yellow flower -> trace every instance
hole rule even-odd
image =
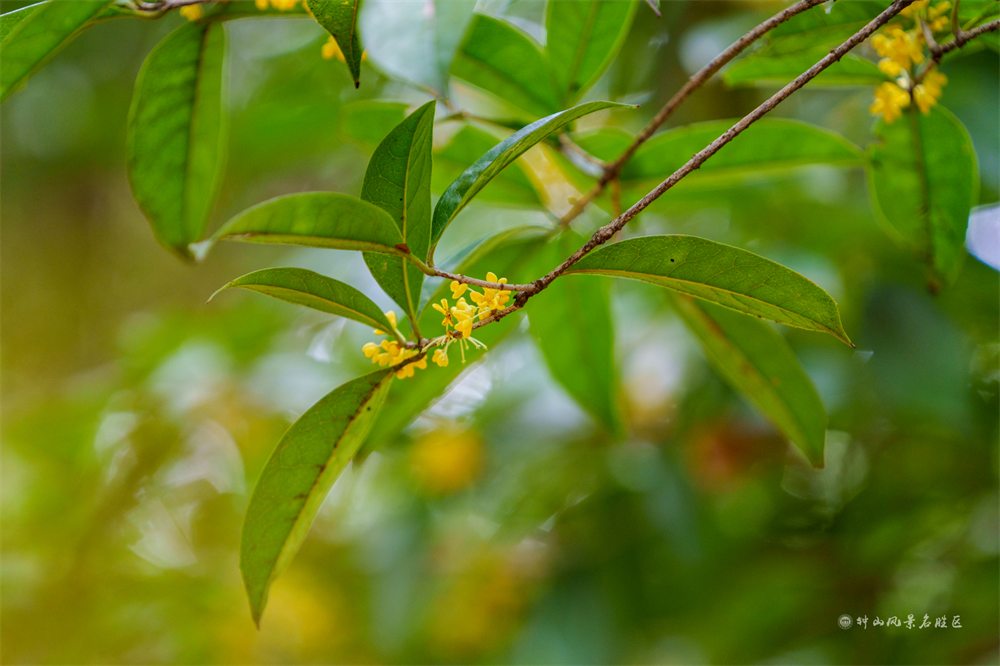
[[[393,329],[395,329],[397,325],[397,317],[394,311],[391,310],[384,313],[386,317],[390,323]],[[376,335],[387,335],[388,333],[379,329],[374,329],[373,333]]]
[[[929,113],[930,108],[937,104],[937,100],[935,96],[928,92],[924,85],[918,84],[913,91],[913,98],[921,112],[925,114]]]
[[[943,86],[948,82],[947,76],[941,73],[937,69],[933,69],[926,74],[923,79],[922,84],[929,94],[933,95],[936,98],[940,98]]]
[[[363,352],[367,358],[371,358],[374,364],[378,361],[374,358],[378,352],[380,348],[376,343],[372,342],[367,342],[363,347]]]
[[[415,369],[426,369],[427,365],[426,360],[426,356],[418,361],[409,364],[396,371],[396,376],[398,379],[402,379],[414,376],[415,372]],[[412,356],[413,351],[414,350],[408,350],[412,353],[406,356],[402,360],[409,356]]]
[[[899,64],[890,58],[886,57],[881,59],[878,64],[878,68],[889,76],[896,77],[902,73],[903,69]]]
[[[924,59],[920,32],[907,33],[897,24],[886,26],[884,34],[875,35],[872,39],[872,45],[883,58],[887,58],[899,66],[899,70],[909,70],[912,64],[920,64]],[[897,76],[888,70],[888,66],[880,64],[880,69],[893,76]]]
[[[914,18],[928,6],[931,0],[918,0],[907,7],[900,11],[900,14],[909,18]]]
[[[457,281],[452,281],[450,287],[453,295],[453,299],[457,299],[456,300],[462,296],[468,288],[467,284],[460,283]]]
[[[440,367],[447,367],[449,360],[445,349],[439,348],[433,353],[432,361]]]
[[[885,122],[891,124],[896,119],[902,115],[901,109],[909,106],[910,100],[909,95],[894,83],[886,82],[877,87],[874,94],[874,101],[869,108],[870,113],[876,116],[881,115]]]
[[[269,8],[269,4],[268,0],[255,0],[255,6],[258,10],[263,11]]]
[[[180,14],[192,22],[201,19],[204,15],[203,7],[197,4],[181,7]]]
[[[335,58],[342,62],[346,62],[344,55],[335,39],[331,35],[327,42],[322,45],[321,52],[323,58],[329,60]],[[367,60],[367,52],[365,49],[362,53],[361,60],[363,62]]]

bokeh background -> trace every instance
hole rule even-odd
[[[628,233],[689,233],[737,245],[788,265],[813,279],[837,299],[856,352],[826,336],[782,328],[831,413],[825,470],[805,468],[780,435],[712,372],[657,287],[620,281],[614,285],[617,344],[630,436],[610,441],[551,379],[524,325],[402,433],[367,449],[336,484],[299,556],[274,587],[260,632],[252,624],[236,564],[240,523],[252,483],[283,430],[321,395],[364,370],[365,327],[246,293],[226,293],[206,305],[213,290],[246,271],[276,265],[300,265],[349,282],[390,307],[356,254],[240,245],[219,247],[202,265],[185,265],[158,246],[130,195],[124,168],[125,123],[135,75],[151,47],[183,18],[109,21],[85,32],[0,108],[2,451],[0,658],[5,663],[570,663],[997,663],[1000,620],[998,453],[1000,283],[996,269],[970,256],[957,284],[932,297],[919,262],[892,242],[872,216],[863,171],[816,167],[735,185],[723,193],[642,214]],[[357,91],[342,64],[319,57],[325,34],[309,19],[259,19],[230,22],[230,158],[215,223],[273,195],[319,188],[357,195],[372,143],[350,127],[361,99],[424,102],[427,97],[365,65]],[[763,2],[664,2],[660,20],[642,6],[622,54],[588,97],[642,103],[640,111],[599,115],[586,122],[638,130],[694,70],[781,5]],[[981,162],[981,204],[997,202],[1000,173],[998,55],[984,49],[944,67],[950,81],[942,101],[969,129]],[[773,112],[833,128],[863,147],[870,141],[869,89],[806,89]],[[551,221],[543,212],[476,203],[453,226],[441,255],[507,226]],[[714,81],[688,100],[669,125],[741,116],[767,96],[767,90],[730,90]],[[544,40],[544,1],[480,0],[479,10],[508,18]],[[948,629],[875,628],[873,619],[926,615],[949,617]],[[566,196],[548,161],[535,158],[536,175]],[[585,234],[608,218],[596,208],[575,224]],[[841,614],[869,618],[868,628],[838,629]],[[555,195],[549,205],[557,215],[568,205]]]

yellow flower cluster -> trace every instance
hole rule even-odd
[[[915,69],[925,61],[923,33],[919,25],[908,31],[899,24],[892,24],[885,27],[884,31],[872,38],[872,45],[882,58],[878,64],[880,70],[890,76],[897,77],[896,82],[884,82],[877,87],[869,111],[876,116],[881,116],[886,123],[893,123],[913,101],[922,113],[927,114],[941,96],[943,87],[947,82],[947,77],[934,69],[936,63],[930,62],[919,76]],[[951,6],[950,2],[941,2],[931,7],[930,0],[918,0],[902,11],[901,15],[916,22],[925,21],[933,32],[944,30],[949,24],[947,13]]]
[[[448,365],[448,348],[454,340],[459,340],[463,361],[466,344],[470,343],[477,347],[485,348],[485,345],[471,337],[473,326],[477,317],[482,321],[492,313],[504,309],[510,299],[511,291],[484,287],[482,293],[471,289],[468,285],[453,280],[451,284],[452,298],[457,302],[451,307],[447,298],[431,306],[445,316],[441,323],[447,332],[443,338],[444,348],[435,351],[432,360],[442,368]],[[499,278],[490,271],[485,279],[489,282],[499,284],[506,284],[506,278]],[[469,304],[464,297],[467,291],[473,304]]]
[[[331,35],[326,43],[323,44],[321,51],[323,58],[329,60],[335,58],[342,62],[346,62],[345,57],[334,37]],[[362,52],[361,61],[367,60],[367,52],[366,50]]]
[[[373,364],[377,364],[382,367],[395,365],[420,353],[418,350],[405,347],[396,340],[383,339],[379,345],[373,342],[366,343],[363,347],[363,352],[367,358],[371,359]],[[402,379],[414,376],[416,369],[427,369],[426,356],[418,361],[408,364],[396,371],[397,378]],[[394,311],[384,313],[395,331],[397,323],[397,318]],[[374,335],[388,335],[389,333],[375,328]]]
[[[262,11],[267,10],[269,6],[279,11],[288,11],[294,9],[300,0],[255,0],[255,5],[258,10]]]

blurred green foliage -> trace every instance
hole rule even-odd
[[[365,326],[234,291],[204,304],[217,287],[250,270],[280,265],[308,268],[351,284],[390,308],[356,252],[220,245],[205,264],[186,266],[159,248],[128,190],[124,136],[135,76],[144,57],[182,18],[107,21],[82,34],[0,108],[2,451],[0,626],[2,663],[996,663],[1000,617],[1000,442],[1000,285],[996,270],[969,256],[955,284],[932,297],[920,261],[885,235],[870,207],[863,170],[820,166],[740,182],[724,192],[667,198],[631,223],[628,235],[683,232],[748,249],[803,273],[835,297],[857,352],[826,336],[780,329],[815,384],[829,413],[825,469],[815,471],[790,452],[786,440],[712,371],[660,288],[617,280],[609,295],[627,436],[614,436],[574,403],[516,319],[490,328],[492,353],[466,369],[447,394],[402,431],[389,421],[335,485],[298,557],[274,586],[260,633],[250,620],[237,565],[240,524],[251,486],[286,427],[323,394],[372,368],[359,349],[372,336]],[[364,60],[358,90],[344,64],[319,58],[328,34],[306,18],[229,22],[229,160],[211,227],[269,196],[313,189],[357,195],[374,145],[402,118],[377,100],[422,104],[427,98]],[[585,98],[643,104],[639,111],[609,112],[577,131],[615,124],[634,134],[696,68],[777,7],[769,3],[667,2],[659,20],[641,5],[621,53]],[[979,204],[995,203],[1000,195],[1000,126],[997,52],[985,49],[944,64],[950,82],[942,100],[968,130],[980,164]],[[546,222],[529,185],[562,167],[551,150],[495,182],[454,221],[437,252],[441,260],[498,230]],[[861,147],[871,143],[870,88],[808,88],[773,113],[836,130]],[[669,125],[742,116],[764,98],[768,90],[726,87],[716,80],[685,102]],[[479,9],[541,35],[546,17],[545,2],[487,0]],[[872,619],[923,614],[961,616],[961,629],[873,628]],[[483,152],[461,153],[457,144],[434,158],[456,175]],[[575,223],[584,235],[609,219],[598,206]],[[513,253],[470,262],[486,270],[527,258]],[[429,65],[408,80],[440,86],[439,70]],[[841,614],[868,618],[868,627],[838,628]],[[446,374],[407,380],[432,383],[463,371],[455,357]],[[477,92],[454,82],[455,94],[475,106]],[[413,394],[389,394],[405,415]],[[451,181],[434,179],[435,197]]]

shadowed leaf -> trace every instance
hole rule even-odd
[[[344,57],[345,62],[350,72],[356,88],[360,86],[360,68],[362,56],[362,50],[357,29],[357,14],[361,0],[307,0],[306,5],[316,20],[336,41]]]

